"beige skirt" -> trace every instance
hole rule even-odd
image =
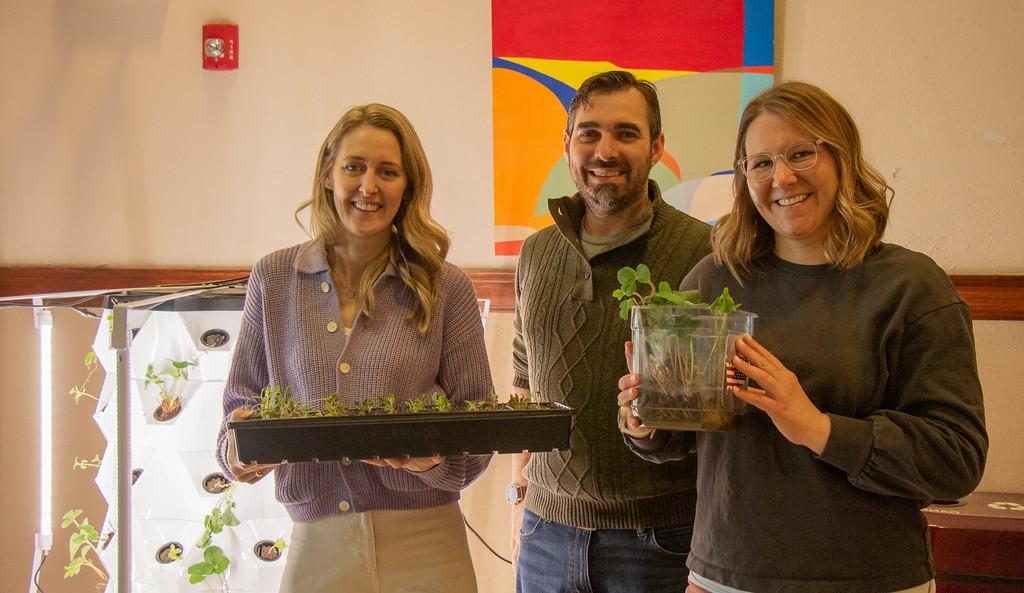
[[[477,587],[461,512],[457,502],[438,507],[416,510],[387,510],[337,515],[311,522],[294,524],[288,551],[289,556],[279,591],[285,593],[477,593]]]

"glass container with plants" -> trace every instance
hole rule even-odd
[[[735,353],[735,339],[744,334],[752,334],[756,314],[741,310],[731,297],[727,288],[711,303],[700,303],[698,291],[676,291],[664,281],[655,285],[647,265],[639,264],[636,269],[627,266],[619,270],[620,288],[613,294],[620,302],[620,315],[630,322],[633,346],[633,371],[641,376],[639,395],[633,403],[633,411],[647,427],[659,429],[716,431],[729,428],[746,405],[727,389],[727,385],[745,385],[747,379],[727,362]]]

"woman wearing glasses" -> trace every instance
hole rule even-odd
[[[712,234],[713,252],[684,279],[682,288],[699,290],[707,303],[727,287],[744,309],[758,313],[756,340],[748,336],[739,341],[733,364],[750,378],[751,386],[733,392],[751,406],[732,431],[689,433],[645,430],[635,417],[625,427],[646,438],[625,437],[629,447],[652,462],[679,458],[695,446],[699,461],[698,500],[687,592],[929,592],[934,587],[926,520],[919,510],[935,499],[956,499],[972,491],[982,476],[987,447],[981,389],[977,373],[970,312],[943,271],[927,256],[881,241],[889,213],[890,186],[863,158],[858,131],[847,111],[832,97],[813,85],[787,81],[754,98],[742,115],[736,146],[735,200],[731,212],[720,220]],[[619,404],[626,407],[637,396],[638,375],[626,375],[620,382]]]

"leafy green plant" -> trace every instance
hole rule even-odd
[[[509,402],[501,402],[494,393],[485,399],[454,401],[446,394],[438,390],[406,401],[399,405],[395,394],[364,398],[349,406],[344,405],[335,393],[317,401],[317,405],[301,405],[290,395],[288,389],[277,386],[269,386],[262,389],[259,403],[252,407],[253,418],[270,419],[317,417],[331,417],[379,415],[390,415],[402,413],[420,414],[429,412],[448,413],[459,411],[483,411],[505,409],[526,409],[536,402],[532,393],[527,396],[510,396]]]
[[[304,406],[298,403],[289,393],[290,389],[277,386],[268,386],[262,389],[259,403],[253,408],[254,416],[266,419],[292,418],[320,415],[316,410],[309,406]],[[337,396],[329,396],[325,401],[325,405],[337,405]]]
[[[90,380],[98,368],[99,364],[94,351],[90,350],[84,357],[84,366],[89,370],[81,385],[77,385],[73,386],[69,393],[74,399],[77,405],[83,397],[87,397],[96,401],[100,398],[88,392],[88,385]]]
[[[438,391],[433,394],[432,398],[436,411],[443,413],[449,413],[453,410],[453,405],[450,399],[443,392]]]
[[[376,406],[373,399],[368,397],[363,399],[357,404],[356,409],[357,414],[362,415],[367,415],[371,414]]]
[[[428,400],[426,395],[422,395],[420,396],[409,400],[404,403],[406,410],[410,413],[422,413],[427,410]]]
[[[392,394],[388,394],[381,399],[380,409],[386,414],[393,414],[397,413],[396,395]]]
[[[717,315],[725,317],[732,314],[739,310],[741,303],[735,303],[730,295],[728,287],[724,287],[722,292],[709,306],[710,310]]]
[[[467,410],[472,412],[484,410],[487,403],[487,400],[466,400],[464,404]]]
[[[635,269],[627,266],[620,269],[616,275],[621,287],[613,292],[613,296],[620,301],[620,317],[627,321],[629,317],[629,312],[632,306],[653,305],[677,305],[696,304],[700,298],[697,290],[685,291],[674,290],[666,281],[661,281],[656,285],[652,279],[650,270],[647,265],[640,263]]]
[[[532,394],[520,395],[513,394],[509,397],[508,404],[513,410],[523,410],[528,408],[533,401]]]
[[[232,527],[241,524],[234,514],[235,503],[233,499],[233,493],[237,483],[232,482],[221,495],[217,503],[204,519],[204,531],[195,545],[203,551],[201,560],[190,565],[187,569],[190,584],[196,584],[202,582],[209,577],[216,575],[221,590],[226,592],[227,588],[224,574],[230,565],[230,561],[220,547],[212,544],[214,535],[221,533],[225,527]]]
[[[647,266],[641,264],[635,269],[626,266],[618,271],[619,288],[612,295],[620,301],[620,317],[628,320],[631,310],[636,307],[634,323],[634,368],[642,377],[641,397],[634,403],[647,425],[656,428],[678,428],[696,425],[704,429],[716,429],[731,423],[732,415],[718,412],[733,410],[732,397],[725,389],[729,336],[741,333],[742,322],[749,322],[750,315],[740,311],[727,286],[711,304],[699,302],[699,291],[676,291],[666,282],[655,283]],[[682,420],[673,426],[674,420],[661,420],[660,415],[672,416],[678,414]]]
[[[100,535],[96,528],[90,524],[87,517],[83,517],[81,521],[77,520],[84,512],[80,509],[74,509],[65,513],[62,519],[61,527],[65,529],[74,526],[75,530],[70,537],[69,544],[70,563],[65,568],[64,579],[70,578],[78,574],[82,568],[89,568],[98,576],[103,586],[110,578],[98,564],[98,555],[97,544],[100,540]],[[94,562],[91,556],[95,556],[97,562]]]
[[[323,415],[332,416],[344,416],[348,415],[348,410],[339,400],[337,394],[332,394],[325,399],[323,410]]]
[[[147,365],[144,386],[156,385],[159,391],[160,405],[154,413],[155,418],[162,421],[172,419],[181,409],[181,390],[184,383],[188,378],[188,368],[199,366],[193,361],[182,361],[169,359],[170,364],[160,371],[156,372],[152,363]]]

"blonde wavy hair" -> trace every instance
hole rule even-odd
[[[414,307],[408,318],[423,334],[429,329],[432,318],[432,304],[437,294],[440,273],[450,246],[449,234],[429,215],[432,192],[432,175],[424,149],[414,127],[401,112],[387,105],[372,103],[353,107],[346,112],[327,135],[320,150],[315,167],[311,197],[300,205],[295,212],[295,220],[305,229],[298,215],[310,207],[310,236],[326,250],[333,248],[340,221],[335,207],[333,191],[327,188],[326,184],[336,160],[342,138],[349,132],[364,125],[392,132],[400,144],[402,164],[407,180],[406,192],[392,225],[393,237],[388,250],[368,265],[359,283],[359,304],[368,315],[372,315],[374,306],[373,284],[390,263],[394,265],[401,279],[415,294]]]
[[[810,135],[823,140],[826,148],[837,162],[838,190],[824,249],[827,260],[836,267],[847,270],[859,265],[871,249],[880,243],[889,215],[889,205],[894,193],[881,174],[863,158],[860,136],[852,117],[838,101],[818,87],[808,83],[794,81],[781,83],[755,97],[746,107],[741,118],[735,146],[735,163],[746,157],[745,138],[751,122],[762,114],[770,113],[781,117]],[[737,163],[733,184],[734,200],[731,211],[719,220],[712,231],[712,251],[716,262],[727,267],[738,282],[755,275],[766,257],[774,251],[774,231],[756,210],[743,172]]]

